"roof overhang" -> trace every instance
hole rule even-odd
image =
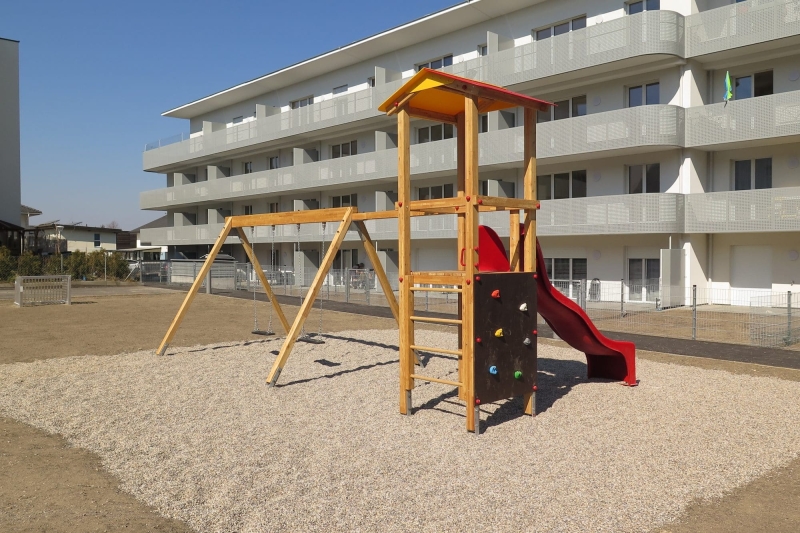
[[[508,14],[545,0],[467,0],[459,4],[355,42],[219,92],[164,112],[163,116],[188,119],[227,106],[321,75],[428,40],[433,36],[443,35]]]

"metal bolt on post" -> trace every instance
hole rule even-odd
[[[692,340],[696,340],[697,332],[697,286],[693,284],[692,289]]]

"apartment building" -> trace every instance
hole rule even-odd
[[[800,4],[797,0],[473,0],[165,112],[165,116],[188,120],[189,133],[145,146],[143,169],[164,174],[166,187],[141,193],[140,208],[167,211],[170,227],[142,229],[142,239],[194,258],[203,255],[219,234],[225,216],[355,205],[366,211],[394,209],[397,156],[395,123],[377,111],[377,106],[419,68],[428,67],[503,86],[557,103],[556,109],[539,115],[537,137],[539,214],[538,231],[552,279],[623,281],[626,299],[653,300],[667,287],[713,288],[727,302],[745,303],[757,291],[789,290],[800,277]],[[481,116],[480,142],[481,189],[492,195],[523,197],[521,113],[503,111]],[[455,139],[450,125],[413,120],[412,173],[417,199],[452,195],[455,181]],[[300,227],[256,228],[253,239],[261,264],[297,270],[313,268],[336,228],[309,225]],[[413,270],[454,269],[457,263],[454,216],[413,218]],[[369,229],[391,272],[397,236],[396,221],[372,221]],[[355,234],[349,235],[333,268],[345,268],[368,262]],[[507,217],[486,213],[481,220],[508,238]],[[226,251],[245,261],[239,246]],[[732,88],[728,99],[725,81],[729,74]]]
[[[21,218],[20,153],[19,68],[19,42],[0,37],[0,244],[18,251],[22,227],[19,226]]]

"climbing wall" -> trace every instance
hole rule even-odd
[[[532,273],[506,273],[480,274],[473,285],[475,338],[474,359],[474,380],[475,396],[482,404],[524,395],[535,390],[537,373],[537,302],[536,295],[537,285]]]

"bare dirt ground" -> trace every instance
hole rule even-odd
[[[0,417],[0,531],[154,531],[190,531],[186,524],[162,517],[150,507],[119,490],[119,481],[103,469],[97,456],[87,451],[69,446],[65,440],[10,419]],[[0,364],[89,354],[108,355],[157,347],[184,294],[166,294],[77,298],[75,305],[18,309],[9,302],[0,302]],[[681,520],[660,531],[666,533],[734,531],[775,532],[800,530],[800,460],[734,491],[722,499],[695,503]],[[252,328],[252,304],[240,300],[200,294],[174,341],[173,347],[241,340],[264,340],[249,333]],[[774,377],[800,382],[800,371],[641,352],[640,357],[660,362],[725,370],[732,373]],[[323,316],[323,331],[330,332],[358,329],[395,329],[394,320],[327,312]],[[268,314],[266,304],[261,304],[259,320],[264,327]],[[293,317],[297,309],[286,306],[287,315]],[[317,328],[317,319],[312,312],[312,331]]]

